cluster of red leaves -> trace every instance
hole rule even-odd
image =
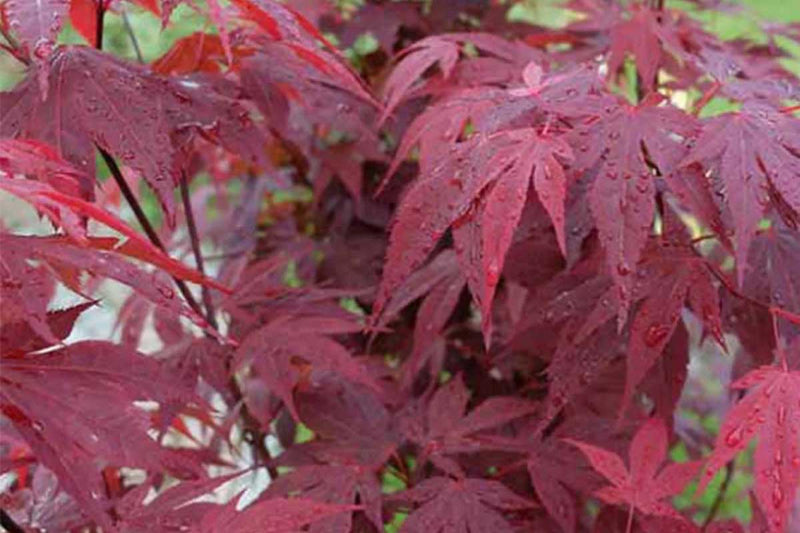
[[[54,228],[50,236],[0,232],[0,470],[9,487],[0,497],[0,522],[8,531],[379,532],[751,532],[788,533],[800,525],[792,513],[800,477],[800,128],[796,113],[800,84],[782,66],[779,46],[718,40],[687,14],[650,1],[623,6],[600,0],[573,0],[563,7],[583,15],[560,30],[508,21],[510,3],[485,0],[375,1],[344,13],[325,0],[207,0],[205,8],[214,30],[187,35],[152,64],[135,64],[102,51],[104,18],[126,9],[125,0],[7,0],[0,2],[2,49],[29,69],[24,81],[0,96],[0,190],[30,204]],[[751,524],[709,518],[701,528],[691,519],[697,507],[679,510],[669,500],[695,479],[702,489],[755,440]],[[694,398],[696,410],[725,417],[717,436],[688,427],[678,403],[687,396],[689,359],[706,335],[736,374],[729,403]],[[131,289],[117,317],[118,341],[69,341],[75,322],[102,303],[92,294],[106,278]],[[180,0],[129,0],[169,24],[173,9],[202,9]],[[157,198],[165,224],[156,229],[142,208],[145,185]],[[81,47],[55,44],[67,21],[87,42]],[[341,50],[368,33],[373,50],[354,59]],[[53,307],[58,286],[86,300],[63,310]],[[693,461],[665,464],[668,448],[681,440]],[[142,232],[120,219],[118,191],[132,208]],[[702,109],[715,98],[734,110],[706,118]],[[313,202],[285,202],[301,185],[312,188]],[[226,499],[218,491],[233,482],[254,489]],[[775,36],[798,38],[797,25],[768,28]],[[103,183],[96,173],[97,153],[112,175]],[[690,10],[704,12],[707,2],[695,0]]]

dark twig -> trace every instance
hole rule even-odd
[[[106,163],[110,171],[122,194],[133,211],[137,220],[144,230],[150,241],[157,247],[166,253],[166,248],[144,212],[138,200],[130,188],[116,162],[112,156],[102,148],[98,147],[99,152]],[[173,278],[179,291],[193,311],[199,315],[203,316],[203,311],[183,280],[173,276]]]
[[[727,464],[725,476],[712,504],[708,515],[703,522],[700,530],[705,531],[709,524],[713,522],[720,508],[733,476],[734,466],[733,460]]]
[[[103,40],[104,20],[106,9],[105,0],[97,0],[96,22],[95,43],[95,48],[101,51]]]
[[[720,508],[726,492],[732,480],[735,468],[735,462],[732,460],[727,463],[725,477],[716,495],[708,514],[701,527],[701,531],[705,531],[709,525],[713,522]],[[738,391],[736,394],[737,401],[741,400],[744,395],[744,391]]]
[[[187,177],[185,172],[181,172],[180,186],[181,196],[189,233],[193,253],[197,269],[201,274],[205,276],[205,272],[203,258],[197,228],[190,197]],[[203,285],[201,287],[203,303],[206,311],[205,315],[207,321],[214,329],[218,329],[211,293],[207,286]]]
[[[11,516],[7,514],[5,510],[0,509],[0,525],[9,533],[25,533],[25,530],[14,521]]]

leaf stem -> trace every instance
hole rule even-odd
[[[778,313],[772,312],[771,308],[771,314],[774,340],[779,360],[782,368],[784,372],[788,372],[789,368],[786,354],[781,344],[779,325],[778,320]]]
[[[627,519],[626,533],[630,533],[632,532],[633,524],[634,512],[634,508],[633,504],[631,504],[629,509],[628,520]]]
[[[717,93],[721,87],[720,83],[715,81],[712,85],[702,96],[694,105],[692,111],[692,115],[697,116],[702,110],[713,98]]]
[[[703,235],[696,237],[691,240],[691,244],[695,245],[696,244],[709,240],[714,239],[718,239],[719,237],[715,234],[706,234],[708,235]]]

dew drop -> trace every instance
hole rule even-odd
[[[729,432],[726,436],[725,441],[728,446],[735,447],[741,443],[743,435],[743,429],[740,425]]]
[[[647,346],[652,348],[662,343],[669,333],[670,328],[665,325],[654,324],[654,325],[649,326],[645,333],[644,341]]]
[[[22,288],[23,285],[21,281],[11,278],[6,278],[0,281],[0,286],[5,289],[17,290]]]
[[[781,505],[783,504],[784,498],[784,494],[782,489],[779,484],[773,484],[772,497],[772,501],[773,505],[776,509],[780,509]]]
[[[165,285],[160,284],[156,284],[156,288],[163,297],[167,299],[171,299],[175,297],[174,291],[169,287]]]
[[[489,286],[494,286],[498,283],[500,275],[499,266],[496,261],[497,260],[492,260],[489,265],[487,269],[486,277],[486,281]]]

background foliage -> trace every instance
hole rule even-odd
[[[4,0],[0,80],[0,203],[3,211],[0,428],[2,525],[9,531],[430,531],[798,531],[800,326],[800,132],[798,125],[800,5],[778,0],[629,2],[577,0],[376,2],[236,0],[216,2],[55,0]],[[639,176],[642,191],[618,193],[611,162]],[[102,44],[92,42],[100,12]]]

